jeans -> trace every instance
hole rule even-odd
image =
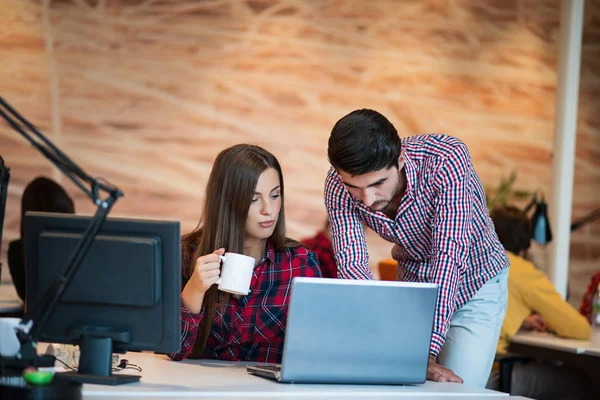
[[[507,294],[508,268],[505,268],[495,277],[486,282],[470,300],[453,314],[445,343],[438,357],[438,362],[445,367],[450,369],[457,375],[463,379],[465,384],[484,388],[488,380],[494,359],[500,332],[506,312],[508,293]]]

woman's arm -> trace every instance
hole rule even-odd
[[[181,308],[181,344],[179,352],[169,354],[170,358],[176,361],[182,360],[188,357],[194,346],[198,332],[198,327],[203,317],[204,312],[202,311],[196,315],[183,306]]]
[[[182,292],[181,323],[181,344],[180,351],[169,355],[174,360],[178,361],[188,357],[191,352],[196,341],[199,325],[204,313],[203,308],[203,301],[207,290],[218,280],[220,273],[220,260],[219,256],[224,253],[224,249],[218,249],[212,253],[198,258],[194,269]]]
[[[322,275],[319,264],[317,255],[312,251],[308,251],[306,259],[306,263],[304,276],[309,277],[322,277]]]

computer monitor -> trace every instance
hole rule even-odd
[[[139,376],[130,376],[111,373],[112,353],[123,353],[128,350],[138,351],[147,350],[164,353],[180,351],[180,309],[181,297],[180,229],[179,222],[109,218],[104,223],[83,261],[42,330],[33,341],[80,345],[80,359],[77,373],[58,374],[55,378],[63,378],[85,383],[116,384],[139,380]],[[50,301],[40,298],[61,273],[73,249],[92,217],[51,213],[27,212],[24,219],[24,232],[27,276],[26,307],[31,307],[39,301]]]

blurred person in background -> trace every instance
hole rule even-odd
[[[75,214],[75,209],[74,202],[64,189],[64,188],[50,178],[44,177],[37,177],[28,184],[23,193],[21,201],[21,213],[20,238],[10,242],[7,255],[10,274],[19,297],[24,301],[26,297],[26,258],[23,241],[24,233],[24,226],[23,222],[25,213],[31,211]]]
[[[505,355],[511,338],[520,330],[531,331],[553,332],[562,337],[576,339],[588,339],[592,330],[586,319],[561,297],[545,274],[523,257],[530,246],[531,236],[530,223],[525,213],[516,207],[504,206],[492,210],[491,215],[498,237],[505,248],[510,262],[508,285],[508,305],[497,348],[497,356]],[[584,370],[552,363],[532,362],[527,363],[515,363],[511,379],[511,395],[518,395],[538,399],[585,399],[591,390],[591,381]],[[496,391],[499,387],[499,373],[494,370],[491,375],[487,387]]]
[[[332,239],[331,236],[331,228],[328,218],[323,227],[315,236],[303,239],[301,242],[317,255],[322,275],[322,277],[329,278],[337,278],[337,266],[335,262]]]
[[[592,300],[594,295],[598,289],[600,284],[600,270],[594,274],[590,280],[589,284],[580,306],[580,312],[591,324],[592,310]]]

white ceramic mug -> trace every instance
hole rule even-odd
[[[234,253],[225,253],[225,256],[220,256],[222,263],[220,277],[215,284],[218,284],[218,289],[222,291],[238,295],[247,295],[250,289],[250,285],[255,264],[255,259],[245,255]]]

